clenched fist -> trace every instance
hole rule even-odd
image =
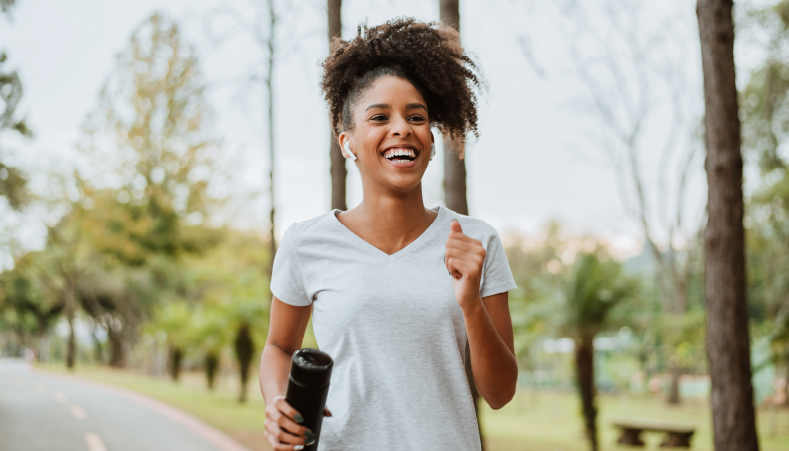
[[[486,252],[480,241],[464,235],[461,227],[457,220],[452,220],[448,238],[446,242],[445,261],[446,266],[453,279],[453,286],[457,302],[464,311],[476,307],[481,303],[481,299],[479,290],[482,270]]]

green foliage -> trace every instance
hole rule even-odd
[[[222,172],[216,170],[217,141],[209,132],[210,110],[205,99],[205,85],[194,50],[183,43],[177,23],[159,14],[155,14],[140,25],[132,35],[128,49],[118,56],[116,69],[101,92],[99,109],[90,116],[85,126],[85,139],[81,144],[82,151],[96,164],[94,177],[100,184],[112,187],[114,196],[124,208],[116,218],[122,222],[108,225],[145,251],[134,253],[130,263],[137,264],[145,252],[162,254],[175,257],[187,253],[199,253],[216,240],[207,228],[199,227],[221,200],[209,195],[209,181],[218,179]]]
[[[748,85],[741,94],[741,107],[743,118],[743,144],[747,152],[758,158],[761,167],[764,172],[786,168],[785,156],[780,155],[779,148],[789,137],[789,68],[789,1],[783,0],[767,8],[751,13],[752,26],[768,36],[766,44],[767,56],[763,64],[752,73]]]
[[[789,199],[789,178],[787,172],[786,147],[789,142],[789,35],[789,1],[781,0],[766,8],[751,12],[747,25],[765,37],[766,58],[762,64],[753,71],[746,87],[741,94],[741,111],[743,119],[743,146],[750,156],[758,161],[762,174],[759,186],[749,200],[746,215],[748,288],[748,317],[754,325],[755,337],[768,337],[773,354],[770,362],[789,366],[789,341],[786,337],[789,329],[789,298],[785,297],[789,289]],[[760,367],[764,362],[756,362]]]
[[[622,266],[603,253],[599,251],[595,253],[584,253],[579,255],[568,276],[562,290],[562,296],[564,311],[562,328],[568,335],[579,338],[592,337],[609,326],[610,312],[620,304],[635,297],[638,291],[638,286],[636,281],[622,274]]]
[[[41,254],[31,253],[16,261],[14,269],[0,273],[0,328],[14,328],[20,336],[30,334],[41,335],[47,332],[62,312],[63,308],[62,300],[48,296],[44,288],[36,276],[34,259]]]

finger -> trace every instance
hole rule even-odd
[[[453,219],[451,222],[450,226],[450,230],[462,233],[462,228],[459,223],[456,219]]]
[[[458,267],[457,258],[453,258],[448,256],[447,259],[447,268],[451,276],[456,279],[460,279],[462,277],[462,273],[460,272]]]
[[[297,436],[290,433],[278,427],[272,428],[267,428],[267,430],[271,436],[275,438],[278,443],[290,444],[291,445],[305,444],[306,440],[305,436]]]
[[[284,396],[280,396],[275,399],[273,403],[277,410],[295,422],[300,424],[304,421],[303,416],[294,408],[286,401]]]
[[[308,428],[298,424],[289,417],[285,415],[280,411],[276,410],[272,415],[272,418],[277,425],[288,432],[297,436],[304,436]]]
[[[480,244],[476,242],[471,241],[457,240],[449,238],[445,245],[446,249],[454,249],[470,253],[477,254],[481,254],[485,252],[484,247]]]
[[[264,436],[271,446],[273,451],[286,451],[301,450],[305,449],[305,445],[300,444],[280,443],[276,436],[270,432],[266,430],[264,432]]]
[[[330,410],[326,407],[324,409],[324,416],[328,417],[332,417],[333,416]]]
[[[469,262],[473,264],[480,265],[484,262],[484,256],[477,250],[468,251],[466,250],[451,247],[447,249],[445,255],[447,259],[453,259],[457,262],[463,261],[464,262]]]

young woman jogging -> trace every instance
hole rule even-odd
[[[311,313],[317,345],[335,360],[319,445],[319,451],[381,450],[480,450],[475,411],[464,369],[465,346],[468,339],[473,374],[481,396],[494,410],[502,407],[514,396],[517,372],[507,291],[516,288],[500,239],[492,226],[441,207],[424,207],[421,181],[434,152],[432,127],[460,141],[477,130],[476,89],[481,86],[477,65],[461,48],[457,31],[439,24],[400,19],[372,28],[363,27],[352,41],[335,41],[332,53],[323,64],[322,84],[341,149],[357,166],[362,177],[363,201],[348,211],[336,210],[290,227],[284,235],[274,261],[270,328],[260,365],[260,386],[266,402],[265,436],[275,451],[308,449],[315,436],[300,424],[301,416],[284,400],[292,353],[300,348]]]

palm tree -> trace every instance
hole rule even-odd
[[[203,363],[206,377],[207,387],[210,391],[214,389],[215,376],[219,366],[221,352],[228,342],[230,338],[229,323],[226,312],[222,308],[211,305],[198,307],[192,323],[192,329],[194,336],[191,341],[195,343],[201,350],[203,354]]]
[[[601,251],[579,255],[562,287],[564,307],[562,326],[562,332],[571,336],[575,341],[576,380],[578,385],[586,431],[592,451],[598,451],[596,420],[597,410],[595,404],[594,353],[594,339],[596,335],[610,325],[610,313],[619,304],[635,296],[638,288],[634,280],[622,275],[622,268],[620,264],[612,260]]]
[[[169,359],[168,367],[172,380],[176,382],[179,380],[181,363],[185,353],[190,337],[190,332],[189,327],[191,320],[192,313],[187,303],[181,300],[175,301],[166,301],[155,308],[153,318],[152,324],[150,325],[151,331],[162,331],[166,333],[167,339]]]

